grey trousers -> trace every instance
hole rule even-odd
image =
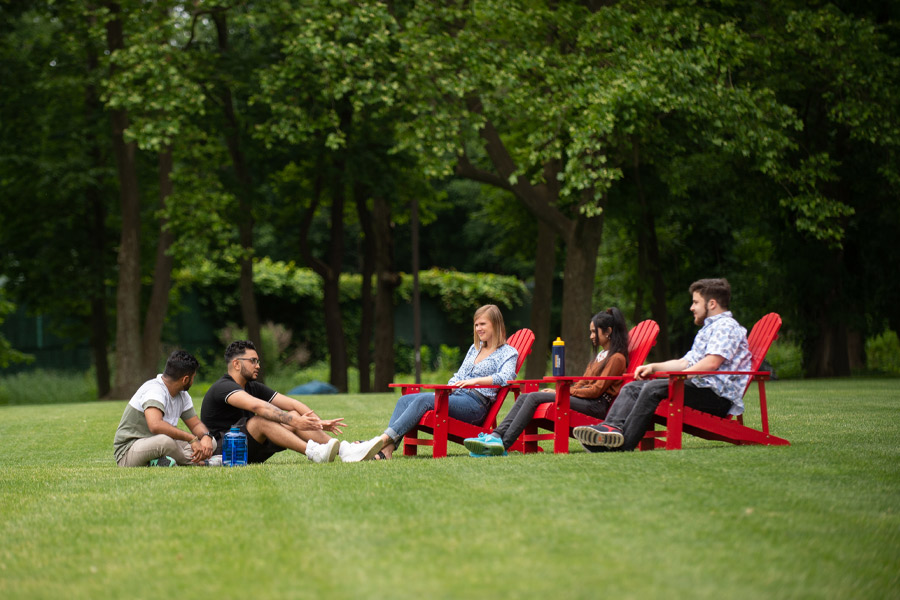
[[[635,381],[623,386],[604,423],[615,427],[623,431],[624,441],[621,450],[634,450],[654,421],[653,416],[659,404],[668,397],[668,379],[652,379],[654,380]],[[684,405],[720,417],[727,416],[732,405],[731,401],[719,396],[710,388],[699,388],[689,379],[684,385]]]
[[[191,461],[192,451],[189,443],[184,441],[174,439],[164,434],[159,434],[151,437],[138,440],[132,444],[121,459],[116,462],[121,467],[147,466],[151,460],[165,456],[173,458],[178,465],[188,465],[193,464]],[[216,441],[213,437],[214,448],[217,446]]]

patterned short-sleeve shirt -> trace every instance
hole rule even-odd
[[[730,310],[705,319],[703,326],[696,336],[692,348],[683,358],[692,366],[709,354],[724,357],[724,361],[717,370],[726,371],[749,371],[751,366],[751,357],[745,329],[734,319]],[[743,414],[744,408],[742,398],[749,377],[736,375],[698,376],[691,380],[698,387],[709,387],[718,395],[731,401],[732,407],[729,413],[733,415]]]
[[[493,385],[506,386],[508,381],[515,379],[516,373],[515,369],[518,358],[518,351],[507,343],[496,349],[487,357],[478,363],[474,362],[480,350],[473,344],[470,348],[461,366],[455,375],[448,382],[448,386],[462,380],[490,376],[493,380]],[[488,399],[494,399],[498,392],[498,388],[474,388]]]

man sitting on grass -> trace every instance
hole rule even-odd
[[[146,466],[171,466],[203,463],[212,455],[216,447],[216,443],[207,428],[196,415],[191,397],[188,393],[198,367],[198,361],[190,354],[182,350],[176,350],[168,357],[164,372],[155,378],[144,383],[129,401],[116,432],[114,440],[115,457],[118,465],[123,467]],[[192,433],[176,427],[180,417]]]
[[[262,463],[278,452],[289,449],[305,455],[312,461],[317,463],[332,462],[339,453],[343,462],[356,462],[367,457],[368,445],[342,443],[324,432],[341,433],[342,418],[323,420],[311,409],[301,402],[281,394],[257,381],[260,368],[260,359],[253,343],[246,340],[231,342],[225,351],[227,373],[209,388],[204,398],[201,411],[202,418],[219,441],[234,425],[247,435],[248,447],[248,463]]]
[[[683,358],[639,366],[635,371],[635,381],[623,386],[604,422],[598,425],[575,427],[573,434],[589,452],[609,449],[634,450],[652,423],[653,416],[660,402],[668,396],[668,378],[646,379],[655,372],[682,371],[748,371],[752,363],[745,329],[733,317],[729,309],[731,294],[730,284],[724,279],[703,279],[693,283],[689,289],[692,295],[691,311],[694,317],[695,324],[703,326],[695,337],[691,350]],[[743,414],[743,394],[749,376],[731,375],[692,376],[684,383],[684,405],[720,417]]]

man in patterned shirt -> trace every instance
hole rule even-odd
[[[729,310],[731,289],[726,279],[703,279],[693,283],[689,288],[692,295],[691,311],[696,325],[702,325],[689,352],[683,358],[639,366],[635,371],[636,381],[624,386],[603,423],[598,425],[574,428],[573,435],[591,451],[594,447],[619,448],[623,450],[634,450],[652,423],[653,416],[660,402],[668,396],[668,378],[648,379],[654,372],[685,371],[750,371],[751,358],[745,329],[733,317]],[[727,375],[692,376],[684,384],[684,405],[720,417],[743,414],[742,396],[749,376]]]

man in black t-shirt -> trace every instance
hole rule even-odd
[[[288,449],[304,454],[311,460],[318,463],[333,461],[339,452],[344,463],[366,458],[359,445],[343,444],[325,432],[342,433],[343,418],[324,420],[303,403],[281,394],[257,381],[260,367],[259,355],[251,341],[234,341],[226,350],[227,373],[208,390],[202,403],[201,418],[222,447],[222,437],[235,425],[248,437],[248,463],[261,463],[276,453]]]

